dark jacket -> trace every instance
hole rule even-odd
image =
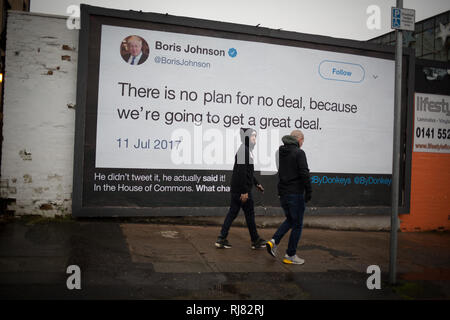
[[[252,189],[253,185],[258,185],[259,183],[254,176],[254,164],[252,154],[251,152],[254,146],[250,144],[249,137],[256,131],[252,129],[246,128],[241,128],[240,134],[242,143],[237,152],[235,156],[235,160],[233,168],[231,183],[231,192],[234,193],[244,194],[250,192]]]
[[[278,195],[295,194],[304,194],[305,192],[307,198],[310,197],[312,192],[308,166],[305,152],[300,148],[297,140],[295,137],[287,135],[282,138],[283,145],[279,147],[277,158],[278,175],[279,179],[278,186]]]

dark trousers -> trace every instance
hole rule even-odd
[[[304,194],[289,194],[287,195],[280,196],[280,202],[285,214],[286,219],[281,225],[276,232],[273,237],[277,245],[279,244],[283,236],[291,229],[291,233],[289,239],[288,247],[286,252],[288,256],[292,256],[296,254],[297,247],[301,236],[303,223],[303,218],[305,209]]]
[[[237,216],[241,208],[243,209],[246,221],[247,226],[251,237],[251,241],[256,241],[259,237],[256,227],[254,209],[254,202],[253,197],[251,192],[249,192],[248,200],[244,203],[241,202],[240,199],[241,194],[237,193],[231,193],[231,200],[230,207],[221,229],[220,236],[225,239],[228,235],[229,230],[233,222]]]

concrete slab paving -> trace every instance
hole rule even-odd
[[[287,246],[288,235],[281,241],[278,258],[271,257],[265,249],[251,250],[248,229],[234,225],[230,231],[229,240],[233,245],[233,249],[218,249],[214,246],[220,226],[136,223],[124,221],[104,220],[72,220],[60,222],[53,220],[14,219],[0,225],[0,299],[202,299],[206,300],[239,299],[274,299],[278,300],[311,299],[450,299],[450,235],[446,233],[399,233],[398,286],[391,286],[387,283],[389,260],[389,232],[344,231],[304,228],[297,254],[307,261],[303,266],[284,265],[281,261]],[[81,270],[82,290],[68,290],[66,284],[67,277],[66,268],[72,264],[78,265]],[[367,267],[374,264],[381,267],[381,290],[369,290],[365,284],[369,276],[366,272]],[[259,228],[260,236],[269,240],[276,230],[272,228]]]

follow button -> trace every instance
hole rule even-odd
[[[323,60],[319,65],[319,75],[324,79],[328,80],[343,81],[350,82],[359,83],[363,81],[365,76],[365,70],[361,65],[352,63],[336,61],[328,60]]]

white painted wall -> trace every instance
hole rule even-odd
[[[8,209],[14,210],[16,215],[37,214],[48,216],[71,213],[75,119],[78,31],[67,29],[65,17],[10,11],[8,16],[4,102],[3,137],[0,192],[2,198],[14,199]]]

